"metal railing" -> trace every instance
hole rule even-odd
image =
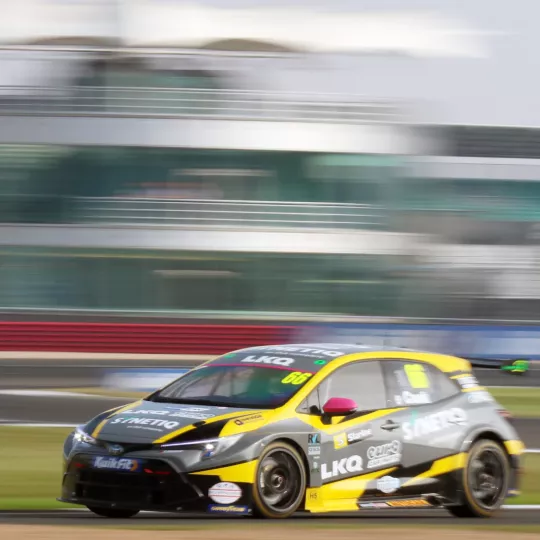
[[[189,225],[222,226],[304,227],[343,228],[380,228],[383,224],[383,208],[375,205],[344,203],[275,202],[261,201],[185,199],[131,198],[127,197],[119,198],[94,198],[82,197],[74,198],[69,211],[72,220],[78,223],[139,225],[143,224],[172,226]]]
[[[61,87],[13,86],[0,86],[0,114],[23,115],[115,116],[180,118],[199,117],[271,121],[312,122],[356,124],[395,123],[403,122],[405,107],[393,101],[334,95],[228,90],[138,87],[65,86]]]

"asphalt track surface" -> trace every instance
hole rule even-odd
[[[298,524],[303,522],[307,525],[323,520],[327,526],[332,524],[353,526],[372,525],[430,525],[434,526],[447,525],[508,525],[512,524],[529,525],[540,525],[540,511],[503,509],[497,516],[487,520],[453,518],[447,511],[438,509],[424,510],[415,509],[413,510],[393,510],[363,511],[352,514],[313,515],[299,514],[289,518]],[[109,525],[120,526],[124,525],[133,526],[142,525],[146,527],[159,526],[206,526],[211,522],[220,522],[220,527],[244,527],[249,528],[258,522],[246,517],[217,516],[211,515],[142,513],[131,519],[109,519],[96,516],[87,511],[68,510],[64,511],[32,512],[0,512],[0,524],[10,524],[84,526]],[[265,526],[283,526],[283,520],[264,521]]]

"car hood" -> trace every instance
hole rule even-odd
[[[117,410],[103,419],[96,435],[98,439],[110,442],[137,443],[147,443],[166,442],[162,439],[169,439],[172,434],[181,436],[185,432],[191,432],[194,428],[204,433],[204,438],[216,437],[230,423],[235,424],[236,432],[255,428],[265,423],[265,419],[270,411],[261,411],[257,409],[160,403],[145,401],[140,401]],[[249,428],[243,429],[245,423]]]

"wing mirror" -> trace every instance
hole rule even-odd
[[[331,398],[324,404],[323,409],[324,414],[329,417],[340,416],[345,416],[353,413],[357,411],[358,407],[357,403],[353,400],[348,398],[344,398],[334,397],[336,398]]]

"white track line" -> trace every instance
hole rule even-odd
[[[13,390],[0,390],[0,395],[31,397],[76,397],[93,398],[104,399],[102,398],[110,399],[112,396],[76,392],[44,390],[33,390],[15,389]]]
[[[536,510],[540,509],[540,505],[514,505],[508,504],[510,505],[503,505],[502,508],[506,510]]]
[[[74,428],[81,424],[54,423],[35,423],[13,422],[4,422],[0,421],[0,427],[28,427],[37,428],[35,427],[44,428]]]

